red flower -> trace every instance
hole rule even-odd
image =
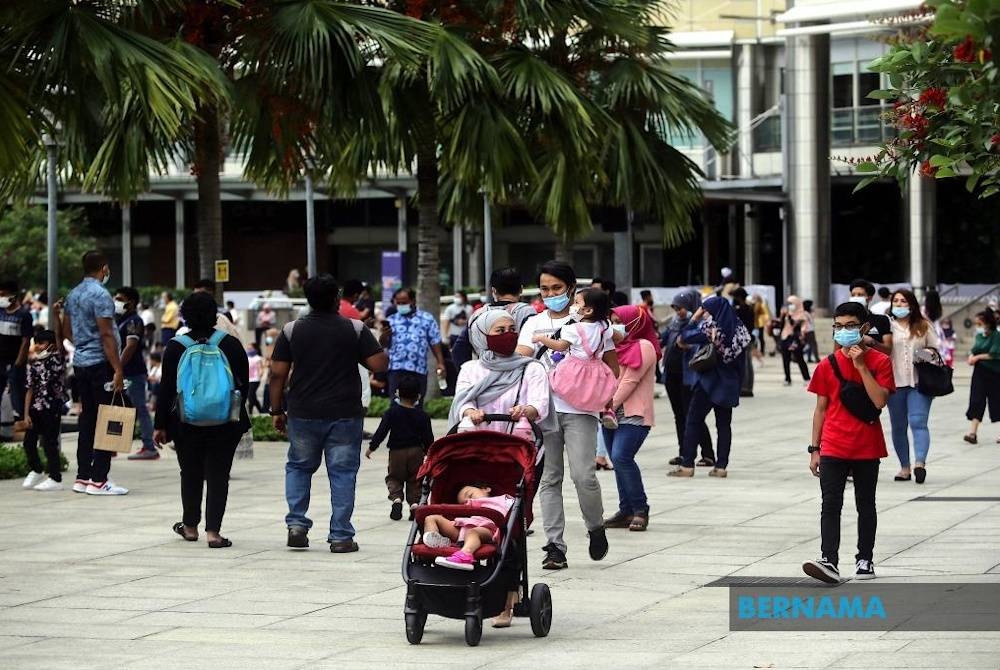
[[[942,88],[929,88],[921,93],[919,97],[919,102],[925,106],[939,109],[944,109],[947,102],[947,92]]]
[[[929,161],[925,161],[920,164],[919,175],[926,177],[933,177],[936,175],[937,169],[931,165]]]
[[[957,62],[972,63],[976,58],[976,47],[974,39],[971,35],[967,35],[963,41],[955,47],[953,53],[954,57]]]
[[[992,59],[992,53],[990,49],[984,49],[980,52],[981,62],[984,63]]]
[[[1000,144],[1000,134],[994,134],[991,138],[991,144],[995,146],[999,144]]]
[[[929,122],[923,114],[915,113],[907,113],[901,117],[900,123],[905,128],[912,130],[915,136],[920,137],[924,136],[928,130]]]

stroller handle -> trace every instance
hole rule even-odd
[[[497,422],[511,424],[515,424],[521,419],[514,419],[510,416],[506,414],[488,414],[484,416],[484,423],[488,423]],[[543,438],[541,429],[535,422],[525,417],[531,427],[535,440],[536,449],[541,449],[543,444]],[[450,435],[457,433],[459,424],[454,424],[446,434]]]

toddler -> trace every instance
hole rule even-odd
[[[22,484],[23,488],[39,491],[56,491],[64,489],[62,483],[59,440],[62,414],[65,402],[65,379],[66,367],[63,353],[57,348],[59,339],[53,330],[43,330],[35,335],[27,375],[27,389],[25,401],[27,431],[23,443],[27,461],[31,469]],[[41,440],[47,463],[48,477],[44,475],[37,447]]]
[[[440,566],[455,569],[471,571],[476,563],[474,556],[475,551],[485,544],[494,544],[499,536],[499,529],[489,517],[479,516],[460,517],[452,520],[440,515],[429,515],[424,521],[422,540],[426,546],[438,548],[451,546],[456,542],[461,543],[461,547],[447,557],[437,557],[434,562]],[[487,484],[475,483],[463,487],[458,493],[458,502],[473,507],[485,507],[501,512],[506,516],[513,505],[515,499],[507,495],[490,497],[491,489]]]

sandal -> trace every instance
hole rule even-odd
[[[978,443],[977,435],[974,433],[964,435],[963,440],[968,443],[974,445]],[[1000,441],[1000,439],[997,440]]]
[[[193,542],[198,540],[198,536],[190,537],[185,531],[185,526],[182,522],[178,522],[173,525],[172,529],[175,533],[179,535],[186,541]]]
[[[209,548],[224,548],[231,547],[232,543],[229,539],[224,537],[220,537],[220,539],[216,540],[209,541],[208,544]]]
[[[604,521],[604,528],[629,528],[632,522],[633,518],[632,516],[624,514],[620,511],[618,511],[610,517]]]
[[[633,515],[628,527],[629,531],[638,532],[645,531],[648,526],[648,513],[642,514],[637,513]]]
[[[680,465],[684,462],[681,456],[678,456],[673,458],[668,461],[668,464],[674,466]]]

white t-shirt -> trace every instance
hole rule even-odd
[[[448,337],[452,336],[456,337],[461,335],[467,323],[473,312],[472,305],[453,303],[445,309],[444,318],[448,323]],[[464,315],[465,322],[459,325],[453,322],[459,316]]]
[[[530,347],[536,354],[543,345],[531,343],[533,336],[537,334],[551,337],[557,329],[564,328],[560,332],[559,338],[570,340],[566,336],[573,327],[563,328],[573,319],[572,315],[557,319],[553,319],[547,310],[527,319],[519,332],[518,346]],[[581,410],[574,407],[558,395],[553,392],[553,405],[556,412],[572,414],[587,414],[597,417],[597,414]],[[558,364],[553,358],[554,351],[547,349],[540,359],[548,372]],[[609,330],[607,340],[600,350],[602,356],[604,352],[615,349]],[[558,361],[570,352],[566,354],[558,353]]]
[[[585,359],[590,358],[584,346],[586,342],[591,352],[601,352],[598,354],[603,356],[603,352],[609,350],[607,343],[611,343],[610,348],[614,348],[611,329],[607,323],[597,323],[579,322],[564,327],[560,334],[560,339],[569,342],[571,347],[568,353],[577,358]]]
[[[886,315],[891,307],[891,303],[887,301],[883,301],[879,301],[874,303],[870,306],[869,311],[872,313],[882,315]]]

